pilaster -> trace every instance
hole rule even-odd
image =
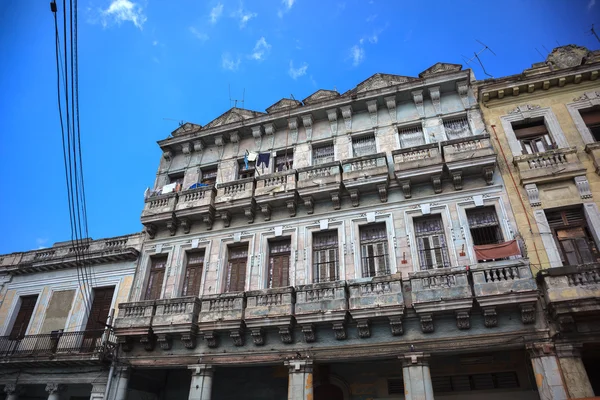
[[[189,394],[189,400],[211,400],[212,385],[214,370],[213,366],[205,364],[189,365],[188,367],[191,371],[192,375]]]
[[[398,357],[402,360],[403,370],[403,376],[405,392],[405,400],[434,400],[433,389],[429,366],[429,354],[425,354],[421,352],[411,352]]]
[[[288,392],[288,400],[313,400],[313,360],[290,360],[285,362],[285,366],[287,366],[289,371]]]

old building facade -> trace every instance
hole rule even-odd
[[[115,309],[119,303],[127,300],[133,280],[142,239],[141,233],[100,240],[88,240],[75,247],[69,242],[56,243],[53,247],[28,252],[0,255],[0,383],[3,387],[2,396],[8,400],[27,399],[105,399],[116,342],[116,338],[110,328],[111,309]],[[86,270],[75,267],[81,263],[81,257],[85,258]]]
[[[600,195],[600,144],[600,84],[598,80],[600,69],[600,52],[573,45],[555,48],[544,62],[535,64],[518,75],[483,81],[478,86],[478,96],[485,120],[499,154],[499,166],[505,182],[513,189],[508,191],[516,218],[518,231],[525,242],[532,267],[537,274],[547,313],[552,341],[548,342],[547,354],[558,354],[562,371],[570,376],[564,378],[570,398],[592,397],[595,392],[600,395],[600,377],[597,366],[600,362],[600,271],[599,267],[600,215],[597,202]]]
[[[414,77],[376,74],[345,93],[321,89],[302,101],[283,99],[261,112],[233,108],[204,126],[186,123],[159,144],[163,152],[153,189],[147,193],[142,218],[146,234],[129,302],[120,304],[114,327],[120,344],[116,399],[235,399],[239,398],[340,399],[427,399],[440,398],[567,398],[556,356],[546,352],[550,333],[502,176],[498,173],[497,157],[477,103],[472,74],[458,65],[438,63]]]

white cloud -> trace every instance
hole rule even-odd
[[[297,78],[305,75],[307,71],[308,67],[308,64],[304,63],[303,64],[303,65],[297,68],[294,68],[293,61],[290,61],[288,73],[292,79],[296,80]]]
[[[227,70],[234,71],[238,69],[241,62],[240,58],[239,57],[235,60],[233,59],[229,53],[223,53],[222,56],[222,67]]]
[[[133,23],[137,28],[142,29],[147,19],[143,11],[143,7],[140,5],[128,0],[113,0],[106,10],[101,10],[100,15],[102,24],[105,28],[112,23],[122,24],[122,22],[129,21]]]
[[[268,53],[272,46],[268,44],[265,38],[261,37],[256,43],[253,50],[252,54],[249,56],[250,58],[258,61],[262,61],[267,53]]]
[[[239,25],[240,29],[241,29],[245,28],[249,20],[258,16],[258,14],[247,10],[244,10],[243,5],[244,4],[240,3],[240,7],[238,9],[232,16],[238,18],[239,20]]]
[[[192,34],[199,40],[202,42],[208,41],[209,37],[206,33],[201,32],[194,27],[190,27],[189,29]]]
[[[587,7],[589,12],[595,5],[596,1],[596,0],[591,0],[589,1]]]
[[[350,56],[352,60],[354,66],[357,66],[364,60],[365,56],[365,52],[363,47],[359,45],[354,45],[350,50]]]
[[[283,10],[279,10],[278,13],[278,17],[281,18],[282,18],[284,14],[290,11],[293,6],[295,2],[295,0],[282,0],[283,8]]]
[[[216,6],[211,9],[210,16],[210,23],[215,24],[218,20],[222,14],[223,10],[223,4],[219,2]]]
[[[38,249],[43,249],[47,247],[48,246],[44,246],[48,243],[48,239],[46,238],[36,238],[35,240],[37,248]]]

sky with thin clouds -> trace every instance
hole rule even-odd
[[[488,72],[496,76],[515,74],[542,60],[555,46],[574,43],[598,50],[599,42],[588,32],[593,22],[600,31],[598,0],[549,1],[545,0],[506,0],[499,2],[464,0],[419,2],[372,0],[274,0],[270,1],[210,0],[181,0],[170,2],[151,0],[79,0],[79,96],[89,232],[94,239],[141,231],[140,217],[145,187],[152,186],[161,153],[155,141],[166,138],[183,120],[204,125],[231,107],[230,99],[245,99],[244,108],[262,111],[282,98],[292,96],[300,101],[321,88],[345,92],[377,72],[413,76],[439,61],[461,64],[482,48],[476,39],[490,46],[497,55],[486,52],[480,56]],[[70,237],[57,104],[53,19],[48,2],[21,0],[0,2],[0,161],[4,175],[0,219],[3,223],[0,253],[36,249]],[[479,65],[470,64],[479,79],[486,77]]]

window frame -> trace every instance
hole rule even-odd
[[[219,170],[218,165],[215,164],[214,166],[206,166],[201,168],[200,171],[201,174],[200,179],[200,183],[204,183],[206,171],[210,171],[214,170],[215,171],[214,182],[210,184],[207,185],[214,187],[215,187],[218,182],[218,174]]]
[[[358,134],[351,136],[350,145],[350,150],[351,158],[367,157],[374,155],[378,153],[378,149],[377,136],[374,132],[368,132],[364,133]],[[358,155],[357,156],[355,146],[355,141],[363,140],[367,138],[371,138],[372,137],[373,141],[373,145],[374,149],[371,153]]]
[[[204,282],[204,276],[206,264],[206,253],[205,249],[194,249],[192,250],[185,251],[184,261],[184,265],[182,271],[182,283],[180,292],[182,297],[193,296],[200,297]],[[199,275],[196,271],[195,279],[198,279],[197,285],[197,289],[195,294],[188,293],[189,289],[188,290],[189,283],[187,274],[190,267],[199,270]],[[202,261],[190,265],[190,259],[195,256],[202,254]],[[194,285],[192,285],[193,290]]]
[[[544,210],[547,222],[557,247],[560,258],[563,265],[574,266],[598,262],[600,258],[600,252],[598,244],[595,239],[592,231],[587,220],[585,209],[582,205],[581,207],[569,207],[550,209]],[[583,260],[583,256],[580,249],[576,244],[577,239],[585,239],[587,246],[587,250],[590,254],[591,260],[587,262]],[[566,212],[578,210],[581,214],[581,222],[571,222],[566,219]],[[551,213],[557,213],[561,214],[563,224],[551,226],[548,216]],[[562,241],[559,236],[559,232],[575,231],[582,230],[582,236],[564,237]],[[577,263],[572,264],[568,254],[574,254],[578,259]],[[568,252],[564,245],[568,242],[573,246],[573,252]]]
[[[249,161],[248,164],[249,165],[248,169],[245,169],[245,163],[243,158],[238,160],[237,165],[236,179],[240,180],[243,179],[254,178],[256,175],[256,161]],[[251,170],[251,176],[247,176],[243,177],[241,175],[243,174],[250,173]]]
[[[333,228],[317,231],[319,232],[312,232],[311,237],[311,251],[310,262],[312,273],[312,283],[335,282],[344,279],[341,273],[340,260],[344,257],[340,255],[340,246],[339,229],[337,228]],[[329,264],[334,262],[335,274],[335,279],[331,279],[329,272],[331,273],[330,266],[327,271],[329,276],[327,280],[321,280],[317,273],[317,266],[315,262],[317,256],[317,252],[326,252],[327,258],[328,259],[325,263]],[[329,246],[323,245],[317,250],[315,250],[315,236],[324,236],[330,234],[336,238],[336,246],[331,245]],[[335,261],[329,260],[332,250],[335,250]],[[335,236],[333,233],[335,230]]]
[[[565,105],[570,114],[573,121],[585,145],[595,143],[596,141],[587,127],[580,112],[594,107],[600,105],[600,95],[597,95],[595,91],[588,91],[575,98],[573,102]]]
[[[317,166],[330,163],[336,161],[335,146],[334,142],[324,142],[322,143],[318,143],[311,146],[311,166]],[[332,151],[332,155],[326,157],[332,157],[332,160],[321,161],[317,162],[316,161],[322,159],[319,157],[315,157],[315,152],[321,149],[328,148],[331,147]]]
[[[287,236],[283,237],[276,237],[269,240],[267,244],[268,253],[267,257],[266,289],[276,289],[291,286],[291,273],[292,255],[293,251],[292,246],[292,240],[291,236]],[[283,276],[285,271],[280,271],[279,275],[280,275],[281,284],[274,285],[273,282],[275,274],[274,267],[271,262],[275,258],[279,258],[284,259],[287,255],[287,279]],[[274,254],[273,252],[274,244],[287,242],[288,246],[288,251],[280,251]]]
[[[149,257],[148,263],[146,283],[144,286],[143,296],[143,300],[158,300],[162,298],[164,289],[164,283],[167,276],[167,267],[170,259],[169,254],[157,254]],[[149,298],[151,284],[155,282],[152,275],[154,267],[154,260],[164,259],[164,267],[160,269],[156,267],[156,270],[162,270],[162,281],[157,288],[158,292],[158,298]]]
[[[389,242],[387,225],[385,221],[380,221],[360,225],[358,228],[359,246],[360,272],[362,278],[376,277],[390,275],[392,272],[390,256]],[[378,237],[370,239],[363,238],[363,231],[365,230],[379,228],[380,228],[383,233],[383,237]],[[367,254],[365,258],[365,252],[369,252],[368,248],[373,246],[377,246],[372,255]],[[381,268],[377,268],[381,261],[380,257],[383,257],[384,262],[383,273],[381,273]],[[375,253],[382,253],[378,246],[382,246],[383,254],[376,255]],[[368,265],[364,265],[366,261]],[[371,274],[371,270],[373,270],[373,274]]]
[[[444,135],[447,140],[454,140],[467,138],[473,135],[473,131],[467,114],[462,114],[443,118],[442,121],[442,126],[444,131]],[[465,123],[466,129],[464,136],[451,137],[450,138],[448,134],[449,130],[447,124],[459,121],[463,121],[463,119]]]
[[[452,265],[450,258],[449,246],[444,221],[441,215],[433,214],[434,215],[422,216],[412,220],[417,251],[418,253],[418,263],[420,271],[425,271],[451,267]],[[439,220],[441,228],[437,231],[417,232],[417,223],[428,221],[429,220]],[[429,255],[432,260],[435,256],[436,264],[432,264],[431,266],[422,264],[422,251],[429,251]],[[437,259],[436,249],[441,250],[439,255],[442,262],[441,267]],[[425,243],[426,238],[429,246],[425,248],[421,248],[420,243]],[[435,237],[438,241],[438,246],[431,247]],[[439,241],[439,237],[443,237],[443,244]]]
[[[416,124],[412,123],[407,125],[401,126],[397,126],[396,130],[399,149],[403,149],[422,146],[427,144],[427,139],[425,134],[425,130],[422,123]],[[422,142],[421,144],[416,144],[408,146],[404,146],[402,136],[408,134],[414,134],[420,132],[421,136]],[[408,132],[414,130],[416,132]]]
[[[247,291],[248,266],[251,255],[251,251],[250,242],[242,242],[227,245],[227,250],[226,248],[227,255],[223,270],[222,288],[221,293],[233,293]],[[240,290],[231,290],[230,282],[232,269],[232,260],[236,260],[236,263],[242,268],[243,274],[242,279],[238,279],[238,285],[241,281],[242,289]],[[232,251],[246,247],[246,257],[238,256],[232,259]]]

